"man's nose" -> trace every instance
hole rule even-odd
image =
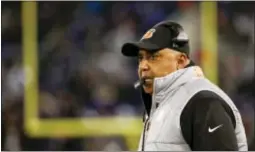
[[[149,68],[148,61],[147,60],[144,60],[140,61],[139,65],[139,69],[143,71],[146,70],[150,69]]]

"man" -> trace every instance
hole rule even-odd
[[[181,25],[177,23],[169,21],[165,21],[156,25],[145,34],[139,42],[133,43],[127,43],[123,45],[122,52],[125,56],[134,57],[138,57],[139,62],[138,73],[140,79],[142,96],[146,110],[146,115],[143,132],[141,136],[140,144],[138,150],[147,151],[179,151],[202,150],[234,150],[247,151],[247,144],[245,131],[239,111],[228,96],[220,89],[203,76],[201,69],[192,62],[189,57],[189,40]]]

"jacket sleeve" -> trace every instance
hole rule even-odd
[[[184,109],[181,116],[181,127],[184,138],[189,145],[191,150],[202,151],[200,150],[213,151],[225,151],[229,150],[234,151],[238,151],[238,147],[235,132],[235,118],[233,113],[231,109],[219,96],[212,92],[208,91],[203,91],[196,94],[189,102]]]

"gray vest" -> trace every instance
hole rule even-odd
[[[203,76],[201,71],[199,67],[189,67],[175,72],[169,75],[160,78],[156,78],[154,82],[154,91],[152,97],[152,106],[149,119],[144,122],[148,121],[144,132],[141,136],[140,142],[138,150],[141,151],[144,142],[144,151],[189,151],[191,150],[189,146],[184,139],[181,129],[180,122],[180,117],[182,112],[184,108],[188,102],[194,95],[200,91],[206,90],[214,92],[224,99],[224,100],[231,108],[234,114],[236,121],[236,126],[235,131],[239,149],[239,151],[247,151],[247,144],[245,132],[242,121],[241,116],[238,110],[232,101],[222,90],[205,78]],[[156,109],[156,103],[160,104]]]

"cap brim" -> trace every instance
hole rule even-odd
[[[122,47],[122,53],[124,56],[133,57],[137,56],[139,51],[140,50],[144,50],[154,52],[152,51],[156,51],[160,49],[161,49],[161,48],[154,44],[143,42],[137,42],[133,43],[125,43]]]

